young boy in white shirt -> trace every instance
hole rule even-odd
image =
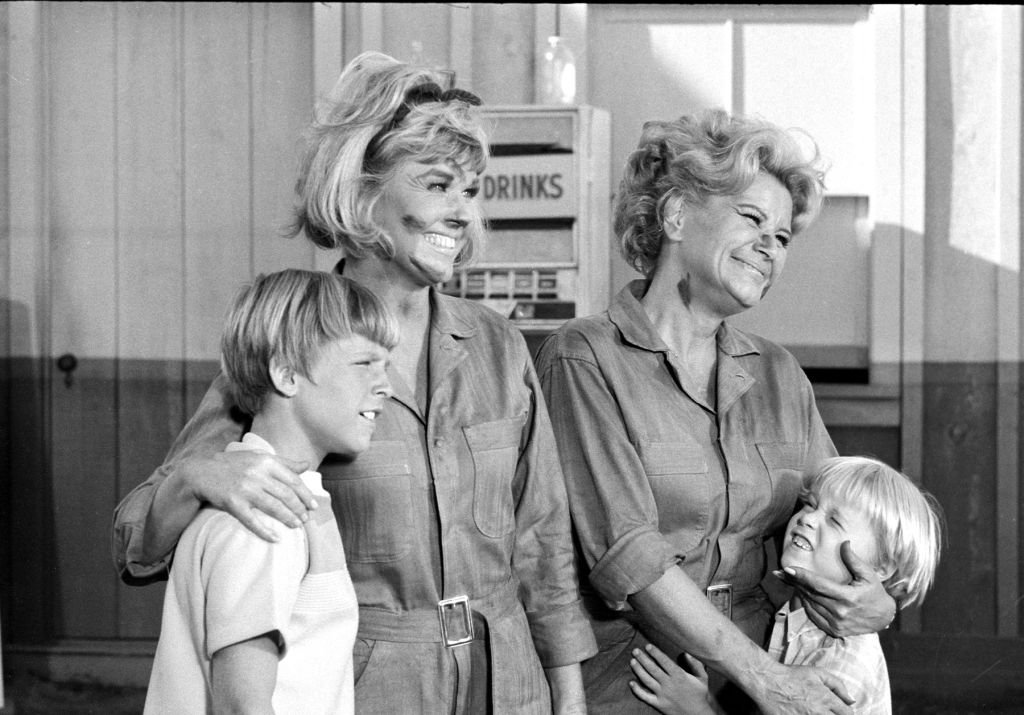
[[[205,506],[188,525],[176,549],[165,596],[162,623],[144,713],[353,713],[352,651],[359,613],[335,518],[318,472],[308,471],[301,476],[319,504],[303,528],[283,530],[276,542],[263,541],[226,512]],[[327,273],[291,269],[261,276],[239,294],[229,314],[221,343],[222,373],[239,408],[252,415],[250,431],[226,450],[260,450],[317,466],[328,453],[352,457],[369,447],[375,420],[392,391],[385,369],[398,336],[395,320],[373,294],[349,280]]]
[[[902,474],[877,460],[862,457],[838,457],[826,460],[806,478],[801,496],[802,508],[789,520],[780,561],[783,568],[799,567],[837,581],[850,580],[840,555],[840,546],[847,540],[853,552],[870,563],[901,608],[921,600],[933,582],[940,554],[942,513],[935,499]],[[834,639],[806,617],[799,589],[776,614],[768,650],[783,664],[817,666],[837,676],[854,702],[850,709],[859,715],[889,715],[892,710],[887,668],[877,633]],[[667,715],[720,713],[717,703],[708,696],[704,666],[686,654],[686,670],[652,645],[645,652],[635,651],[631,666],[639,682],[630,683],[636,697]]]

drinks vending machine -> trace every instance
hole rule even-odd
[[[482,302],[512,320],[524,333],[532,346],[567,319],[603,311],[609,302],[611,229],[610,144],[610,123],[608,111],[588,106],[560,107],[526,106],[488,108],[492,154],[482,181],[480,195],[488,228],[486,244],[471,267],[458,272],[441,288],[444,292]]]

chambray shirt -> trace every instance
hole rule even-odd
[[[831,637],[812,623],[803,608],[792,609],[789,603],[776,613],[768,652],[779,662],[790,665],[816,666],[838,677],[849,695],[855,699],[851,710],[857,715],[891,715],[892,711],[890,686],[884,654],[877,633],[872,633],[842,638]]]
[[[550,708],[543,668],[576,663],[596,653],[596,642],[579,598],[565,488],[545,404],[525,341],[512,324],[484,306],[431,291],[431,327],[429,341],[429,409],[425,415],[396,373],[389,374],[396,393],[379,416],[370,448],[351,462],[330,456],[320,467],[324,488],[331,494],[363,622],[369,611],[418,616],[422,622],[437,624],[437,601],[464,594],[475,600],[510,587],[515,607],[488,625],[492,661],[491,682],[494,712],[543,712]],[[447,710],[449,697],[457,674],[443,644],[406,641],[397,636],[392,643],[358,641],[356,651],[356,706],[382,712]],[[216,452],[239,437],[245,426],[230,414],[224,376],[218,377],[170,452],[163,467],[125,498],[115,513],[114,556],[125,578],[157,575],[166,568],[170,555],[156,564],[140,563],[144,524],[156,487],[182,458],[191,454]]]
[[[538,370],[558,443],[580,554],[591,586],[611,610],[628,610],[627,597],[648,587],[672,567],[680,566],[701,589],[713,583],[731,583],[737,591],[756,589],[766,570],[766,543],[792,516],[801,485],[802,471],[836,452],[817,411],[811,386],[793,356],[771,342],[724,325],[718,331],[717,405],[707,406],[686,392],[679,377],[687,368],[668,350],[639,302],[646,286],[641,279],[621,290],[605,313],[570,321],[544,342],[538,357]]]

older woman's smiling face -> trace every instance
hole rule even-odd
[[[758,304],[784,267],[792,232],[791,227],[793,206],[790,192],[774,177],[762,172],[745,191],[733,196],[711,196],[701,205],[681,205],[679,221],[674,225],[670,216],[666,221],[666,230],[671,240],[680,241],[679,252],[688,300],[718,318],[725,318]]]
[[[378,211],[380,224],[394,246],[394,262],[411,289],[445,282],[452,276],[456,259],[468,240],[467,228],[478,215],[479,209],[477,198],[480,180],[477,173],[446,162],[428,163],[405,161],[385,185]]]

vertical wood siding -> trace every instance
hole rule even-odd
[[[300,4],[171,3],[52,3],[39,6],[41,54],[47,80],[41,99],[49,122],[41,144],[49,211],[46,299],[50,304],[41,357],[4,360],[5,426],[26,434],[26,440],[5,439],[5,456],[15,478],[8,487],[5,530],[20,546],[6,552],[5,641],[37,642],[51,639],[155,637],[164,589],[121,586],[110,560],[109,527],[114,505],[156,466],[215,373],[220,329],[226,308],[238,287],[256,273],[291,266],[314,267],[313,249],[306,242],[282,237],[291,206],[297,141],[312,107],[311,7]],[[79,362],[67,384],[54,362],[62,353],[74,354]],[[28,307],[43,317],[42,304]],[[14,357],[6,339],[4,355]],[[7,321],[16,312],[5,306]]]

